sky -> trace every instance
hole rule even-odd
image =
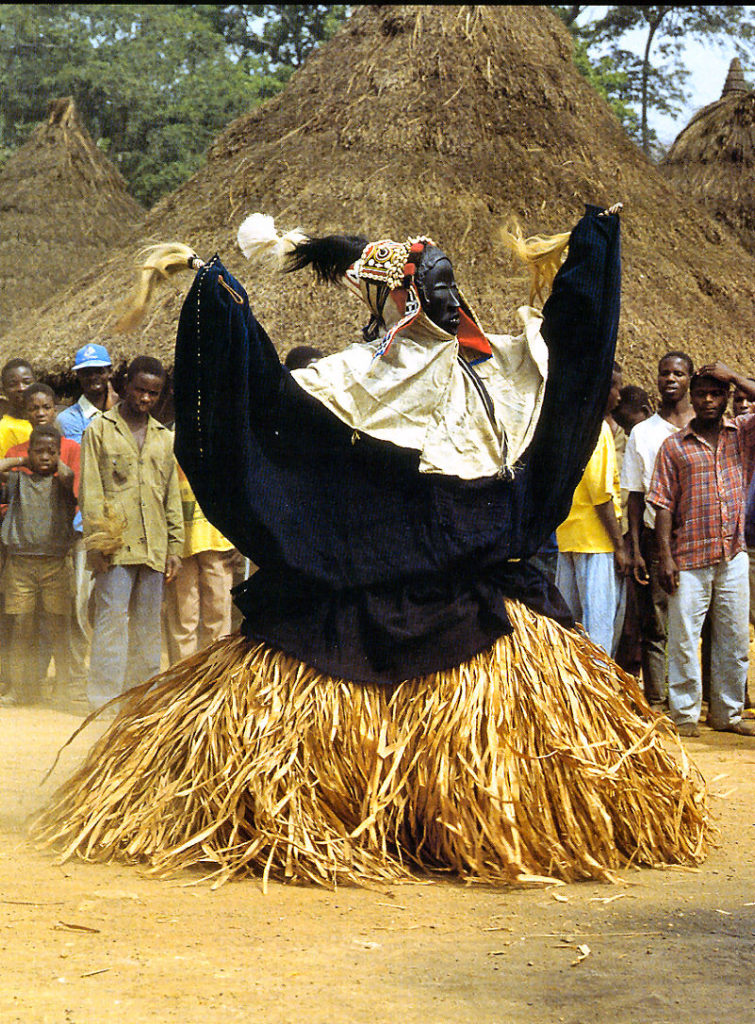
[[[662,145],[669,146],[689,121],[693,114],[702,107],[720,98],[731,59],[737,55],[732,41],[722,39],[718,44],[690,42],[685,49],[684,57],[687,68],[691,73],[686,83],[686,89],[691,95],[689,102],[675,118],[650,112],[649,124],[654,128]],[[639,31],[626,34],[622,44],[640,54],[644,51],[645,33]],[[742,65],[746,80],[751,83],[755,80],[755,58],[749,63],[743,60]],[[597,6],[588,8],[590,18],[605,9]],[[651,51],[651,61],[657,62],[658,56],[655,46]],[[751,15],[755,15],[755,5],[746,8]],[[585,19],[581,16],[580,23]]]

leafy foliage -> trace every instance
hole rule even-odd
[[[618,69],[614,57],[604,56],[590,58],[587,44],[584,39],[576,37],[574,43],[574,61],[578,70],[609,104],[620,122],[631,136],[637,137],[639,132],[639,116],[631,104],[634,98],[629,73]]]
[[[300,66],[312,50],[321,42],[329,39],[340,26],[347,15],[348,9],[345,5],[217,5],[209,14],[216,28],[241,59],[253,56],[261,58],[267,72],[282,68],[294,69]]]
[[[206,148],[217,132],[250,107],[278,91],[315,45],[330,35],[346,16],[346,7],[283,5],[52,5],[0,4],[0,162],[24,142],[36,123],[43,119],[50,99],[71,94],[97,143],[117,163],[135,197],[147,205],[185,180],[201,163]]]
[[[742,57],[752,56],[755,31],[749,8],[742,6],[719,5],[693,6],[612,6],[592,9],[602,13],[590,19],[580,17],[592,8],[584,5],[558,6],[553,8],[569,28],[575,40],[575,61],[579,69],[608,101],[624,125],[650,156],[657,147],[657,137],[647,121],[650,111],[673,114],[679,113],[689,96],[687,88],[689,73],[682,61],[685,44],[692,39],[718,45],[725,41]],[[643,39],[643,52],[639,54],[623,45],[629,32],[640,32]]]

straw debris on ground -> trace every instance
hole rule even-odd
[[[114,723],[92,749],[82,767],[59,790],[35,827],[35,836],[68,857],[143,863],[159,874],[200,865],[220,881],[243,874],[325,884],[402,880],[421,868],[502,885],[589,878],[607,880],[627,865],[697,864],[704,858],[710,837],[704,784],[667,719],[652,715],[635,682],[588,639],[514,603],[508,603],[515,633],[453,670],[387,687],[349,683],[328,677],[286,655],[238,636],[224,639],[129,693]]]
[[[190,278],[168,287],[140,331],[124,336],[113,332],[121,303],[133,288],[139,251],[151,243],[182,241],[207,259],[216,251],[250,291],[252,306],[281,353],[304,342],[332,352],[359,338],[365,315],[356,301],[303,275],[263,274],[244,261],[234,241],[239,224],[253,210],[272,214],[281,230],[299,227],[311,233],[342,231],[378,238],[428,233],[449,252],[466,295],[490,330],[519,332],[514,310],[527,299],[527,281],[500,241],[500,230],[514,215],[529,234],[570,230],[586,203],[623,202],[623,295],[618,357],[625,366],[625,379],[654,387],[654,360],[670,348],[685,348],[700,362],[717,355],[738,365],[755,364],[753,263],[731,230],[670,184],[627,137],[608,107],[574,67],[570,35],[549,8],[521,6],[387,6],[359,6],[337,36],[314,52],[281,93],[229,125],[210,149],[205,167],[153,208],[134,242],[112,248],[112,259],[93,268],[38,317],[30,318],[0,344],[0,360],[21,351],[35,354],[40,369],[50,374],[67,372],[75,349],[91,340],[107,344],[116,361],[147,351],[171,364],[178,315]]]

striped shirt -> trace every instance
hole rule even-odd
[[[659,450],[646,500],[656,508],[672,512],[672,554],[680,570],[699,569],[732,558],[744,549],[745,493],[744,481],[749,479],[755,457],[755,414],[746,414],[735,419],[723,421],[715,449],[695,432],[691,424],[666,439]]]

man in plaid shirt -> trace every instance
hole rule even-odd
[[[744,541],[745,499],[744,480],[750,478],[755,452],[755,413],[741,416],[732,421],[724,418],[732,383],[755,400],[755,384],[733,372],[719,361],[694,373],[689,388],[695,416],[689,425],[666,439],[659,450],[647,500],[655,507],[661,584],[669,594],[668,663],[670,716],[683,736],[697,736],[702,694],[698,646],[703,622],[710,607],[712,622],[711,683],[709,721],[714,729],[755,737],[755,722],[742,721],[749,652],[749,597],[748,558]]]

